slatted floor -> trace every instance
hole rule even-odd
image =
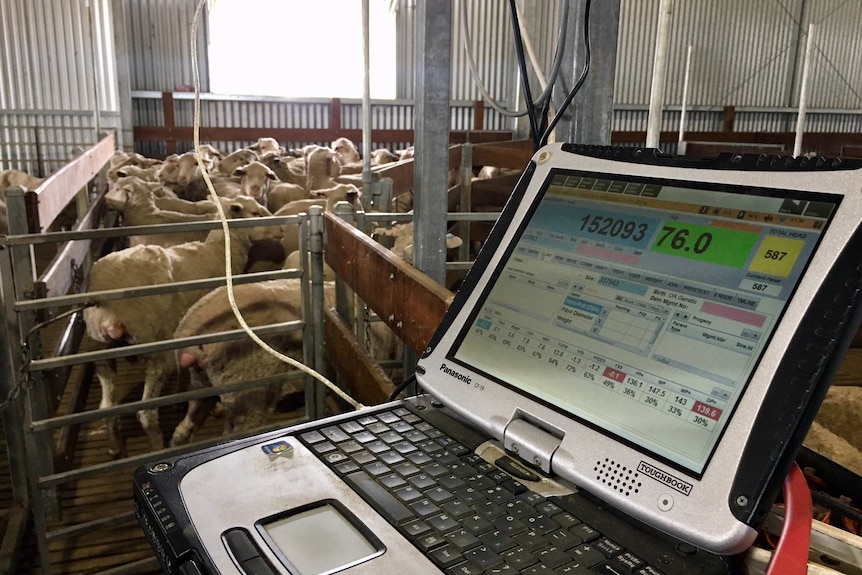
[[[89,532],[83,535],[52,542],[50,554],[53,573],[60,575],[106,573],[121,569],[123,573],[160,573],[150,547],[137,524],[133,521]],[[51,522],[49,531],[107,517],[130,513],[134,510],[130,469],[80,480],[60,486],[59,495],[63,512],[62,521]],[[93,423],[82,427],[72,469],[110,461],[103,424]],[[118,397],[129,402],[141,396],[143,362],[131,363],[122,360],[118,362],[119,374]],[[121,418],[121,430],[129,456],[148,453],[149,443],[133,413]],[[30,530],[16,568],[18,573],[39,575],[46,572],[40,567],[34,534]],[[160,410],[160,421],[164,436],[168,438],[184,414],[184,406],[168,406]],[[7,469],[0,469],[0,481],[7,483],[0,487],[0,509],[8,510],[11,503],[11,488],[8,484],[8,461],[4,455],[2,463]],[[211,416],[195,439],[217,438],[221,433],[223,421]],[[98,382],[94,379],[86,409],[97,409],[100,398]],[[303,416],[302,409],[275,414],[273,423]],[[64,397],[59,411],[64,414],[70,398]],[[8,513],[4,511],[0,516],[4,530]],[[176,388],[176,382],[166,386],[165,393]]]

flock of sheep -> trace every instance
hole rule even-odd
[[[358,166],[359,154],[351,141],[341,138],[328,147],[310,146],[289,154],[273,138],[263,138],[253,146],[224,155],[211,146],[203,146],[201,157],[227,218],[250,218],[307,213],[312,204],[330,210],[338,201],[357,202],[361,194],[359,178],[341,174]],[[194,152],[157,160],[117,151],[108,167],[107,205],[120,212],[125,226],[212,220],[218,218],[216,205],[210,198]],[[148,343],[238,328],[223,288],[210,292],[197,290],[101,302],[84,310],[87,336],[106,346]],[[100,257],[91,267],[88,292],[188,281],[224,275],[225,251],[223,230],[130,236],[130,247]],[[289,369],[245,339],[147,355],[143,361],[145,369],[143,399],[158,398],[167,377],[182,368],[189,368],[192,387],[221,386],[240,381],[266,377]],[[230,231],[233,274],[297,266],[298,225],[235,228]],[[300,285],[296,278],[235,286],[236,300],[251,326],[302,319]],[[220,395],[225,408],[225,431],[239,431],[257,427],[274,411],[277,397],[290,391],[273,386]],[[214,406],[216,398],[190,401],[186,416],[172,435],[171,446],[186,443]],[[100,408],[115,406],[115,364],[97,361],[96,371],[102,392]],[[139,410],[138,418],[154,450],[165,447],[156,409]],[[301,359],[302,345],[297,331],[267,338],[269,343],[287,355]],[[107,422],[109,452],[114,457],[124,452],[116,416]],[[378,358],[392,355],[397,348],[394,335],[373,352]],[[326,286],[327,299],[332,299],[332,286]],[[374,158],[394,156],[377,152]]]

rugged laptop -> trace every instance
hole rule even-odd
[[[167,573],[354,573],[697,574],[735,572],[738,556],[752,544],[859,321],[861,178],[857,163],[732,154],[710,159],[667,157],[654,151],[553,144],[536,152],[417,368],[416,378],[425,395],[220,446],[141,467],[134,475],[138,515]]]

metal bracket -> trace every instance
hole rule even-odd
[[[553,432],[547,431],[539,427],[537,423],[520,418],[517,413],[504,429],[503,443],[506,450],[513,453],[529,464],[542,470],[547,473],[551,473],[551,461],[554,453],[561,443],[563,436],[562,432],[550,426],[546,426]]]

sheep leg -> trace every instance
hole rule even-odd
[[[145,400],[158,397],[163,387],[167,369],[162,361],[147,360],[147,365],[142,399]],[[137,411],[137,417],[142,427],[149,438],[152,449],[156,450],[160,450],[164,448],[164,438],[159,426],[158,415],[158,409],[145,409]]]
[[[99,381],[102,393],[99,408],[103,409],[114,406],[116,403],[114,395],[115,389],[114,383],[115,371],[106,363],[96,363],[96,375]],[[119,424],[119,416],[114,416],[105,419],[109,455],[113,458],[124,457],[124,446],[120,437]]]
[[[179,423],[175,429],[170,442],[171,447],[176,446],[183,445],[189,442],[194,432],[204,424],[206,419],[216,405],[219,401],[219,396],[213,396],[189,401],[187,412],[183,420]],[[192,366],[190,370],[191,381],[190,382],[190,389],[199,389],[209,386],[206,376],[199,368]]]

